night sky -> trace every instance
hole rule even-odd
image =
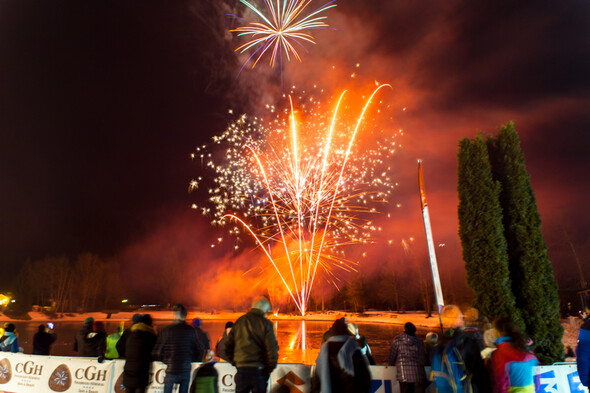
[[[0,285],[10,284],[24,260],[92,252],[106,259],[119,257],[145,267],[170,250],[219,269],[232,261],[226,252],[212,253],[208,246],[212,233],[208,221],[189,208],[195,197],[187,192],[189,181],[203,173],[189,157],[195,146],[206,143],[232,120],[227,110],[255,114],[263,105],[280,102],[282,77],[265,63],[236,77],[244,59],[232,51],[240,42],[227,31],[238,23],[227,14],[244,15],[245,7],[236,1],[42,1],[0,0]],[[457,228],[456,156],[459,138],[495,133],[499,126],[513,120],[519,133],[543,223],[543,230],[561,288],[577,288],[579,275],[574,252],[590,278],[588,222],[590,123],[590,6],[589,0],[520,2],[451,0],[443,2],[338,0],[337,7],[326,12],[329,29],[314,32],[317,44],[283,68],[283,86],[319,84],[336,94],[347,86],[365,90],[376,81],[393,85],[381,98],[397,109],[391,130],[404,129],[403,146],[395,157],[395,176],[400,185],[388,210],[393,218],[388,223],[388,236],[397,245],[413,236],[417,253],[426,254],[417,188],[417,159],[422,159],[433,229],[443,276],[462,266]],[[366,265],[379,266],[378,256]]]

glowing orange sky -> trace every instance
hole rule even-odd
[[[149,269],[176,252],[180,261],[193,261],[202,273],[228,264],[244,269],[252,254],[230,263],[229,253],[206,246],[219,235],[190,209],[191,197],[185,190],[200,169],[187,158],[194,147],[205,143],[229,123],[228,109],[253,113],[264,104],[281,101],[281,75],[264,67],[244,71],[236,80],[241,61],[233,51],[237,43],[227,31],[237,22],[226,16],[245,12],[236,2],[193,0],[181,6],[159,5],[136,7],[118,4],[108,9],[91,4],[57,8],[49,5],[29,6],[21,2],[5,3],[0,16],[0,249],[8,284],[25,259],[93,251],[106,258],[118,257],[125,261],[129,272],[148,266],[144,275],[150,283]],[[512,119],[520,136],[543,224],[543,229],[561,288],[576,288],[578,273],[569,241],[573,246],[590,276],[585,258],[590,252],[586,227],[590,217],[587,201],[590,139],[590,87],[589,2],[580,0],[565,3],[547,0],[524,4],[502,1],[485,3],[457,0],[440,3],[341,0],[327,15],[330,28],[313,32],[317,43],[301,53],[303,62],[290,62],[283,70],[283,87],[318,84],[336,94],[346,87],[355,92],[368,91],[376,81],[394,86],[381,97],[392,107],[393,120],[382,127],[405,131],[394,164],[399,187],[395,192],[387,234],[393,243],[373,246],[364,265],[368,270],[381,266],[382,258],[404,260],[401,241],[413,237],[413,253],[427,257],[417,191],[417,159],[422,159],[435,243],[445,245],[438,250],[443,279],[462,264],[457,229],[456,156],[459,139],[492,132]],[[25,33],[21,26],[38,26]]]

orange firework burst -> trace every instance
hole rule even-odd
[[[361,151],[357,143],[357,137],[371,101],[380,89],[388,85],[380,85],[365,103],[360,116],[351,125],[339,112],[345,93],[339,97],[332,116],[327,118],[321,110],[314,111],[310,122],[299,124],[290,95],[290,111],[287,119],[281,116],[269,123],[257,118],[249,119],[244,115],[213,141],[225,145],[223,162],[216,164],[209,154],[203,153],[200,147],[197,152],[216,173],[215,186],[209,190],[212,207],[202,207],[202,213],[212,217],[214,224],[227,225],[232,221],[235,225],[230,230],[231,234],[248,233],[254,239],[300,312],[305,314],[313,285],[320,270],[331,283],[336,284],[338,270],[355,271],[356,262],[347,259],[343,248],[348,245],[372,242],[372,233],[381,230],[367,217],[378,212],[376,205],[387,202],[395,185],[391,177],[390,158],[396,148],[395,137],[389,136],[374,140],[375,148]]]

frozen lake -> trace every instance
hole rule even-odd
[[[324,332],[330,328],[333,322],[319,321],[278,320],[274,322],[280,348],[279,355],[279,363],[298,363],[313,364],[318,354]],[[390,345],[394,337],[403,331],[403,326],[399,325],[376,323],[357,323],[361,335],[366,336],[377,364],[386,365]],[[55,321],[55,331],[58,337],[56,342],[52,347],[51,355],[68,356],[75,356],[73,349],[74,338],[82,323],[78,322]],[[39,321],[32,321],[20,322],[16,321],[16,325],[19,338],[19,342],[25,353],[32,353],[32,343],[33,335],[38,331]],[[213,347],[223,331],[226,321],[216,320],[203,320],[203,329],[208,333]],[[108,334],[115,332],[120,322],[112,321],[105,321],[106,329]],[[157,320],[153,323],[159,331],[171,321]],[[428,330],[418,329],[418,336],[423,339]],[[125,327],[129,326],[130,322],[126,322]]]

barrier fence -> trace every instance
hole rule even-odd
[[[0,392],[31,393],[45,392],[92,393],[123,393],[122,378],[124,360],[107,360],[99,364],[95,358],[27,355],[26,354],[0,353]],[[556,365],[538,367],[536,372],[540,377],[540,385],[537,392],[550,393],[588,393],[588,389],[581,385],[575,364],[560,364]],[[270,377],[270,392],[306,393],[310,391],[310,382],[311,366],[299,364],[279,364]],[[396,367],[380,366],[371,366],[372,382],[371,393],[399,393],[399,386],[396,381]],[[218,392],[223,393],[235,393],[234,378],[237,370],[228,363],[216,363],[215,367],[218,372]],[[159,362],[154,362],[152,368],[151,383],[147,390],[148,393],[162,393],[166,366]],[[192,368],[193,373],[200,363],[193,363]]]

